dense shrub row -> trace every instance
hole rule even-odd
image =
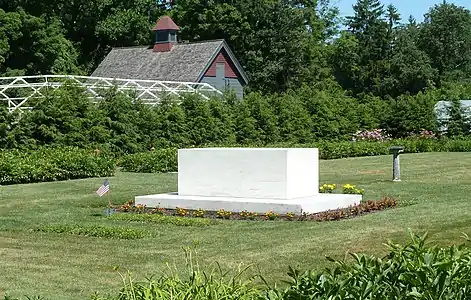
[[[188,95],[180,99],[164,98],[160,104],[155,106],[144,105],[114,90],[108,90],[98,104],[92,104],[80,88],[66,84],[62,88],[48,92],[43,99],[30,102],[34,109],[23,114],[20,119],[8,114],[5,108],[0,107],[0,147],[12,149],[34,149],[45,145],[74,146],[82,148],[108,148],[118,154],[138,153],[152,149],[192,147],[215,145],[255,145],[264,146],[279,143],[306,144],[323,141],[351,141],[358,131],[378,129],[384,130],[393,138],[404,138],[424,130],[436,132],[439,125],[434,112],[434,104],[440,100],[467,99],[468,89],[456,85],[445,90],[433,90],[413,96],[402,96],[395,100],[366,96],[361,99],[352,98],[336,87],[317,88],[306,87],[276,95],[264,95],[248,92],[243,101],[239,101],[231,94],[226,94],[222,97],[206,100],[194,95]],[[457,117],[444,124],[452,128],[450,135],[463,136],[469,134],[469,120]],[[374,137],[374,135],[358,135],[359,138]]]
[[[468,88],[458,86],[440,90],[433,90],[413,96],[402,96],[392,101],[366,96],[360,100],[349,97],[342,91],[333,87],[322,90],[307,87],[277,95],[248,94],[243,101],[236,100],[232,94],[226,94],[221,98],[206,100],[190,95],[181,99],[165,98],[156,106],[144,105],[114,90],[107,90],[99,104],[92,104],[80,88],[73,85],[64,85],[61,89],[45,92],[44,98],[30,102],[35,107],[32,111],[24,113],[19,119],[0,106],[0,148],[8,149],[0,157],[0,184],[36,182],[100,176],[107,176],[113,172],[114,161],[107,156],[100,155],[95,157],[84,150],[64,150],[50,155],[42,152],[44,147],[64,148],[95,149],[121,157],[120,164],[126,172],[162,172],[177,171],[177,148],[221,146],[234,147],[318,147],[322,159],[380,155],[389,154],[389,145],[398,144],[405,146],[407,152],[452,151],[470,151],[471,143],[465,136],[469,133],[467,119],[452,118],[448,125],[455,138],[434,135],[438,126],[433,110],[434,103],[442,99],[457,99],[466,97]],[[19,148],[22,152],[9,150]]]
[[[262,146],[265,147],[310,147],[319,148],[319,154],[321,159],[335,159],[351,157],[389,155],[389,147],[393,145],[400,145],[405,147],[404,153],[411,153],[434,152],[467,152],[471,151],[471,139],[425,138],[409,138],[407,139],[398,139],[383,141],[328,141],[300,144],[284,144],[280,143]],[[135,154],[128,155],[121,158],[119,164],[126,172],[142,172],[147,173],[177,171],[177,149],[161,149]],[[255,145],[252,147],[258,147],[261,145]],[[235,145],[224,145],[230,147]],[[243,147],[251,147],[247,145]]]
[[[102,153],[74,148],[48,149],[45,148],[34,151],[9,150],[0,152],[0,185],[24,183],[42,182],[84,178],[111,176],[114,174],[116,166],[115,159],[108,155]]]
[[[4,185],[11,184],[41,182],[54,181],[83,178],[112,176],[115,172],[116,160],[113,156],[104,152],[74,148],[41,148],[37,150],[7,150],[0,152],[0,184]],[[404,145],[406,153],[435,152],[471,152],[471,139],[433,139],[409,138],[384,141],[328,141],[305,144],[281,144],[265,145],[265,147],[315,147],[320,149],[320,159],[336,159],[340,158],[383,155],[389,154],[389,146],[394,145]],[[168,148],[127,155],[120,158],[118,163],[123,171],[147,173],[160,172],[173,172],[178,170],[177,148]],[[249,147],[247,144],[242,147]],[[253,145],[257,147],[262,145]]]
[[[119,162],[119,166],[125,171],[130,172],[142,173],[173,172],[177,171],[178,158],[177,153],[178,150],[174,148],[170,148],[168,149],[161,149],[148,152],[139,153],[127,155],[121,158]]]

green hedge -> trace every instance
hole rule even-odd
[[[123,168],[123,170],[128,172],[145,173],[170,172],[173,172],[177,171],[178,158],[177,155],[177,149],[173,148],[157,150],[149,152],[133,154],[122,157],[118,165]]]
[[[0,152],[0,184],[4,185],[9,184],[40,182],[96,177],[113,176],[117,162],[113,157],[105,153],[97,154],[92,150],[83,150],[76,148],[41,148],[43,149],[29,151],[9,150]],[[311,147],[320,148],[320,159],[334,159],[352,157],[388,155],[390,145],[401,145],[405,147],[405,153],[436,152],[466,152],[471,151],[471,139],[454,140],[450,139],[404,139],[384,142],[361,141],[353,142],[344,141],[336,142],[321,142],[305,144],[289,144],[255,145],[251,147]],[[177,171],[177,148],[169,148],[123,156],[118,163],[123,171],[144,173],[169,172]],[[227,147],[241,147],[237,145],[217,145]]]
[[[106,154],[97,154],[93,151],[74,148],[49,149],[43,148],[43,149],[31,151],[21,151],[17,150],[3,151],[0,154],[0,185],[40,182],[57,181],[63,180],[96,177],[112,176],[115,173],[116,163],[114,158]]]
[[[42,146],[104,147],[108,148],[118,155],[133,154],[156,148],[179,148],[212,144],[219,145],[230,143],[248,146],[258,144],[264,145],[285,142],[307,144],[319,141],[350,141],[359,130],[385,129],[394,137],[407,137],[412,133],[419,134],[424,130],[437,132],[433,108],[438,98],[437,93],[432,91],[416,96],[401,97],[397,102],[371,97],[363,99],[355,99],[336,89],[319,90],[310,86],[277,95],[246,94],[243,101],[238,101],[230,93],[209,100],[193,95],[186,95],[181,98],[166,97],[156,106],[145,105],[114,90],[107,90],[98,104],[90,103],[88,95],[80,88],[74,85],[65,85],[58,89],[50,92],[35,105],[33,110],[24,112],[19,120],[0,107],[0,123],[5,123],[0,130],[0,149],[35,149]],[[469,131],[463,131],[463,135],[471,135]]]
[[[278,148],[285,147],[299,147],[304,148],[311,147],[319,149],[321,159],[335,159],[353,157],[388,155],[390,146],[395,145],[404,146],[405,150],[404,153],[441,152],[471,152],[471,139],[456,140],[448,139],[398,139],[383,142],[367,141],[359,141],[353,142],[349,141],[331,142],[319,142],[307,144],[290,144],[256,145],[250,147],[274,147]],[[173,148],[169,149],[159,149],[154,151],[128,155],[123,157],[119,164],[125,172],[143,172],[141,173],[168,172],[177,171],[177,149]],[[225,147],[248,147],[250,146],[226,145],[222,145]]]

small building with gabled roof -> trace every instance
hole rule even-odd
[[[233,89],[239,98],[243,98],[243,87],[248,84],[248,78],[242,67],[227,43],[223,40],[219,40],[189,43],[179,43],[177,37],[179,28],[169,16],[163,16],[157,23],[153,29],[155,33],[155,44],[151,46],[123,47],[113,48],[92,74],[92,77],[151,80],[167,81],[208,83],[220,91],[227,89]]]

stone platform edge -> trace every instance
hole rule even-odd
[[[172,209],[181,208],[193,210],[200,209],[208,211],[216,211],[220,209],[235,212],[247,211],[262,214],[271,211],[281,214],[292,213],[299,214],[306,213],[311,214],[325,211],[339,209],[360,204],[363,195],[341,194],[317,194],[309,197],[289,199],[284,200],[276,199],[239,198],[227,197],[187,196],[182,196],[177,193],[165,193],[161,194],[138,196],[135,197],[135,205],[144,205],[150,208],[157,208]]]

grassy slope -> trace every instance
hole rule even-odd
[[[97,200],[93,191],[102,183],[102,179],[92,179],[63,182],[0,187],[0,294],[5,291],[13,295],[41,295],[53,299],[84,299],[95,291],[114,292],[120,287],[120,277],[113,269],[114,265],[129,270],[141,277],[163,271],[166,261],[180,263],[183,259],[182,248],[198,240],[199,257],[202,262],[219,261],[225,267],[235,268],[241,263],[256,263],[271,281],[282,279],[288,266],[319,269],[328,265],[323,255],[341,258],[348,252],[384,253],[383,242],[390,238],[399,242],[407,239],[407,227],[420,232],[429,231],[432,239],[443,244],[461,241],[461,232],[471,233],[471,202],[467,200],[471,191],[470,179],[471,153],[429,153],[401,155],[402,183],[391,183],[391,156],[321,161],[321,183],[353,183],[366,188],[366,199],[376,199],[383,195],[394,195],[414,205],[343,221],[323,223],[305,222],[227,222],[206,228],[151,224],[136,224],[130,225],[154,231],[158,238],[131,241],[28,232],[29,229],[41,223],[67,223],[72,222],[106,224],[117,224],[99,217],[107,203],[106,197]],[[118,173],[112,180],[112,198],[115,203],[131,199],[136,195],[176,190],[176,175]]]

